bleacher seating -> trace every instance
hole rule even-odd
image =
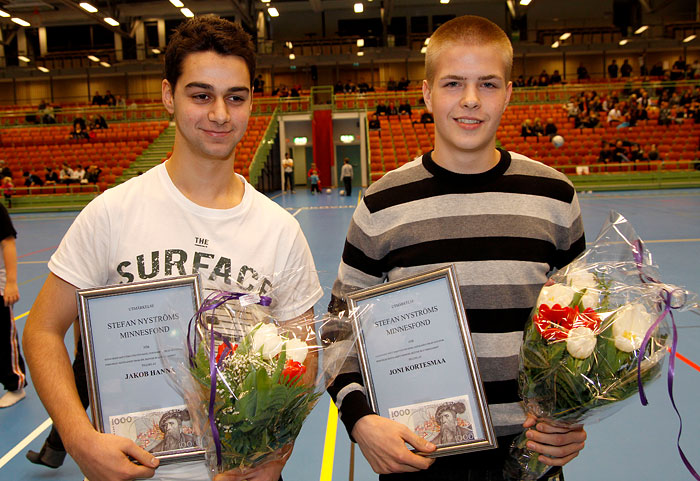
[[[236,147],[235,152],[234,170],[249,180],[249,169],[259,145],[270,123],[272,116],[252,116],[249,121],[247,129],[243,137]]]

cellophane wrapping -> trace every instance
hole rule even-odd
[[[553,275],[540,294],[525,329],[520,355],[519,388],[527,411],[539,419],[555,425],[567,426],[598,421],[613,413],[624,405],[623,401],[639,393],[639,378],[644,386],[659,377],[671,339],[666,314],[671,310],[697,309],[697,296],[682,288],[660,282],[657,268],[653,265],[651,255],[628,221],[613,211],[594,243],[571,263]],[[512,456],[506,466],[506,479],[537,480],[551,467],[538,461],[538,455],[526,448],[527,439],[524,432],[514,441],[511,451]]]

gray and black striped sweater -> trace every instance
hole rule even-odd
[[[345,305],[340,299],[350,291],[413,275],[452,263],[456,265],[460,289],[496,434],[502,437],[520,432],[525,417],[518,393],[518,357],[525,323],[541,289],[551,272],[571,262],[585,247],[584,231],[575,190],[565,175],[525,156],[500,150],[501,158],[497,165],[485,173],[469,175],[453,173],[437,165],[428,153],[387,174],[371,186],[355,212],[349,228],[337,279],[333,287],[331,310]],[[373,412],[367,404],[357,359],[350,357],[328,390],[339,409],[341,418],[349,434],[358,418]]]

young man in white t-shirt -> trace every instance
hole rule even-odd
[[[205,290],[221,288],[244,289],[259,285],[258,293],[275,290],[276,318],[284,320],[312,314],[314,304],[322,294],[308,245],[296,220],[234,173],[234,148],[244,135],[251,111],[255,59],[252,41],[239,25],[213,16],[194,18],[182,24],[171,39],[165,55],[165,78],[162,83],[163,105],[174,118],[177,127],[172,156],[166,162],[94,199],[79,215],[48,264],[51,272],[34,305],[25,328],[24,343],[27,359],[37,391],[61,436],[67,452],[73,457],[87,478],[93,481],[151,478],[165,480],[196,480],[209,478],[203,462],[181,463],[159,467],[158,459],[128,439],[95,431],[80,403],[63,337],[77,315],[75,289],[175,276],[199,272]],[[285,461],[275,461],[253,471],[217,477],[224,480],[278,481]],[[298,272],[292,290],[277,281],[275,273]]]

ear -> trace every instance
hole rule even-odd
[[[174,90],[171,85],[167,79],[163,79],[162,84],[162,101],[166,110],[172,115],[174,112]]]
[[[512,81],[509,81],[507,86],[506,87],[506,97],[503,109],[504,113],[506,109],[509,104],[512,94]]]
[[[430,86],[427,79],[426,81],[424,78],[422,85],[422,90],[423,94],[424,102],[428,111],[432,113],[432,106],[431,91]]]

